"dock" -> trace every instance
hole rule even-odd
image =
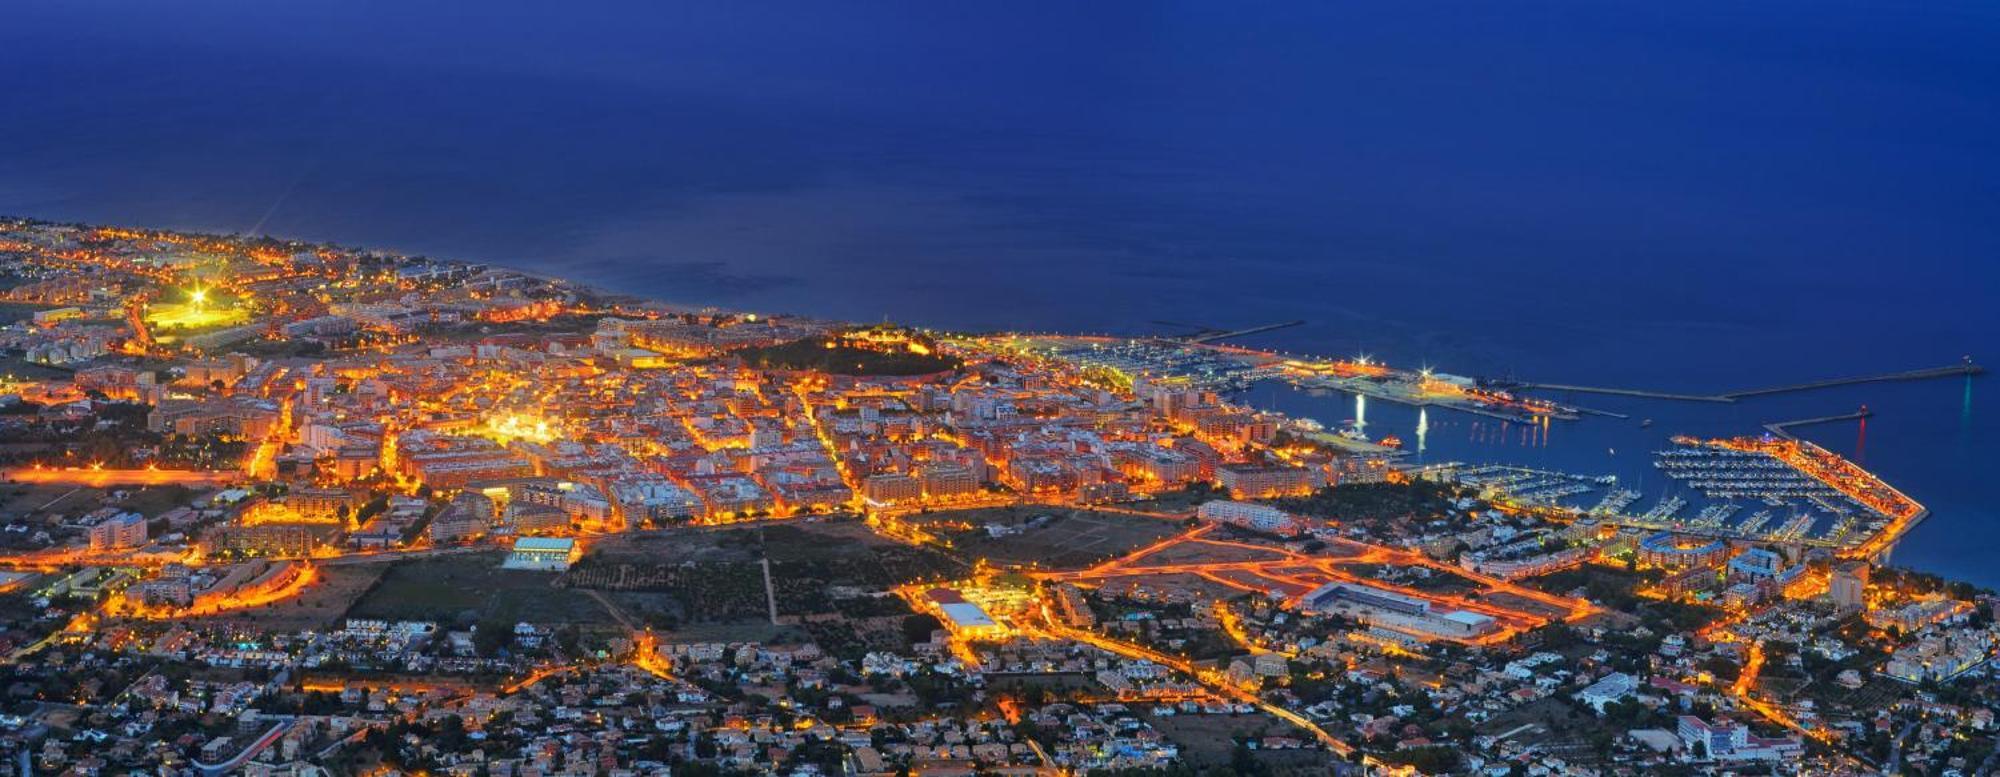
[[[1861,376],[1838,378],[1713,394],[1694,394],[1620,388],[1537,383],[1520,383],[1517,388],[1525,390],[1559,391],[1627,396],[1654,399],[1717,403],[1733,403],[1746,398],[1808,391],[1850,385],[1881,382],[1914,381],[1963,376],[1972,377],[1985,374],[1985,368],[1974,363],[1969,358],[1961,363],[1947,366]]]

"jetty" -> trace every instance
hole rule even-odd
[[[1729,403],[1735,401],[1724,395],[1707,395],[1676,393],[1636,389],[1584,386],[1561,384],[1523,383],[1518,387],[1523,389],[1630,396],[1643,398],[1720,403]]]
[[[1715,403],[1733,403],[1746,398],[1807,391],[1849,385],[1882,382],[1914,381],[1963,376],[1970,377],[1984,374],[1986,370],[1968,357],[1962,363],[1938,367],[1822,380],[1713,394],[1694,394],[1622,388],[1540,383],[1519,383],[1519,389],[1629,396],[1642,398]]]
[[[1793,428],[1828,423],[1862,420],[1872,416],[1873,412],[1865,406],[1856,411],[1849,413],[1769,423],[1763,426],[1766,430],[1776,436],[1791,439],[1796,437],[1789,431]]]
[[[1730,400],[1766,395],[1806,391],[1848,385],[1878,382],[1911,381],[1963,376],[1970,377],[1983,374],[1986,370],[1968,359],[1963,363],[1949,366],[1865,376],[1832,379],[1728,393],[1721,396]]]

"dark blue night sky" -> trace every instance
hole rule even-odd
[[[1360,350],[1460,372],[1706,390],[1945,363],[1967,353],[2000,362],[2000,6],[1985,2],[923,3],[188,2],[14,0],[0,21],[0,214],[267,233],[518,265],[684,302],[951,326],[1149,332],[1154,318],[1237,326],[1299,317],[1312,322],[1261,344],[1339,354]],[[1990,401],[1975,408],[1959,386],[1888,388],[1813,402],[1873,401],[1883,412],[1870,432],[1913,440],[1900,458],[1871,448],[1870,460],[1939,510],[1938,524],[1990,524],[2000,494],[1968,481],[1999,466]],[[1927,552],[1921,535],[1906,549],[1939,570],[1975,574],[1981,562],[1947,541]]]

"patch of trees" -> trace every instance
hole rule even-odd
[[[919,354],[905,350],[897,351],[868,349],[842,344],[829,347],[826,340],[819,338],[808,338],[777,345],[747,348],[732,352],[748,366],[761,369],[807,371],[856,376],[904,376],[929,374],[958,369],[963,362],[955,357],[932,354]]]

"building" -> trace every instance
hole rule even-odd
[[[1763,548],[1753,548],[1740,553],[1727,563],[1728,578],[1733,582],[1765,586],[1781,587],[1798,579],[1806,571],[1803,565],[1786,567],[1782,556],[1774,551]]]
[[[562,538],[523,537],[514,542],[511,553],[502,564],[503,568],[542,571],[565,571],[580,555],[580,551],[574,539]]]
[[[434,543],[443,544],[472,539],[487,533],[491,527],[494,512],[491,499],[479,494],[469,492],[461,494],[432,520],[428,531]]]
[[[1236,498],[1269,498],[1304,495],[1319,485],[1314,471],[1298,467],[1277,466],[1225,465],[1214,469],[1218,482]]]
[[[571,519],[569,513],[557,507],[523,502],[510,502],[504,512],[507,521],[517,535],[528,535],[562,533],[571,529]]]
[[[532,463],[524,456],[505,450],[473,450],[423,454],[399,458],[402,471],[408,477],[436,489],[460,488],[472,482],[484,480],[500,480],[525,477],[533,474]]]
[[[1866,562],[1856,561],[1837,566],[1832,572],[1829,591],[1829,598],[1835,606],[1843,610],[1860,610],[1866,607],[1866,589],[1869,581],[1870,567]]]
[[[303,520],[315,522],[338,522],[351,516],[362,504],[362,494],[339,488],[308,488],[297,488],[284,495],[282,501]]]
[[[89,539],[91,550],[98,551],[136,548],[144,545],[148,538],[148,525],[143,515],[135,512],[125,512],[111,517],[89,528]]]
[[[921,489],[924,498],[934,500],[950,499],[956,497],[977,494],[981,489],[980,479],[971,468],[961,464],[952,464],[940,463],[925,467],[921,474]]]
[[[1305,602],[1310,608],[1325,609],[1342,602],[1350,602],[1374,608],[1410,615],[1422,615],[1430,613],[1431,603],[1426,600],[1359,584],[1338,582],[1327,584],[1305,596]]]
[[[1740,744],[1746,741],[1748,732],[1746,728],[1727,722],[1711,724],[1696,716],[1686,715],[1678,719],[1677,734],[1687,748],[1699,755],[1714,757],[1719,753],[1731,752]]]
[[[1684,715],[1678,719],[1677,734],[1681,740],[1697,757],[1721,761],[1773,761],[1794,759],[1803,753],[1802,743],[1798,739],[1757,737],[1749,734],[1746,726],[1726,721],[1711,724],[1696,716]]]
[[[194,437],[216,435],[251,440],[260,440],[269,436],[281,421],[281,410],[277,403],[249,397],[229,397],[215,400],[193,400],[169,399],[154,407],[147,418],[150,431]]]
[[[1697,567],[1711,567],[1721,564],[1726,557],[1728,548],[1726,543],[1718,539],[1682,537],[1665,531],[1647,538],[1638,544],[1638,559],[1645,565],[1673,570],[1679,570]]]
[[[622,480],[611,485],[611,490],[628,525],[664,524],[689,520],[703,511],[703,503],[696,494],[657,475]]]
[[[1226,500],[1211,500],[1197,507],[1197,516],[1204,522],[1226,524],[1265,533],[1289,536],[1298,534],[1302,529],[1297,519],[1281,510],[1266,505]]]
[[[1997,638],[1992,631],[1973,629],[1954,629],[1925,635],[1915,643],[1898,648],[1880,671],[1882,675],[1910,684],[1919,684],[1929,681],[1949,681],[1985,663],[1993,656]]]
[[[1202,468],[1200,460],[1191,454],[1153,445],[1136,445],[1115,450],[1112,459],[1116,468],[1125,475],[1147,482],[1170,486],[1180,485],[1201,478]]]
[[[1467,610],[1438,610],[1427,600],[1362,584],[1336,582],[1327,584],[1307,594],[1302,601],[1308,610],[1342,614],[1379,629],[1410,635],[1422,640],[1443,639],[1470,641],[1494,633],[1499,626],[1493,617]]]
[[[305,556],[317,547],[330,544],[342,533],[338,524],[290,523],[264,523],[253,525],[228,525],[213,527],[203,535],[202,544],[204,551],[211,554],[229,552],[247,555],[285,556]]]
[[[869,504],[877,507],[916,501],[923,497],[923,485],[919,479],[905,474],[878,474],[867,477],[863,482],[863,496]]]
[[[924,600],[947,628],[955,635],[967,638],[991,638],[1002,635],[1002,628],[980,605],[967,601],[959,591],[947,588],[936,588],[925,593]]]
[[[1604,713],[1606,705],[1634,694],[1638,687],[1638,680],[1627,673],[1615,672],[1602,678],[1575,694],[1574,698],[1587,705],[1600,714]]]

